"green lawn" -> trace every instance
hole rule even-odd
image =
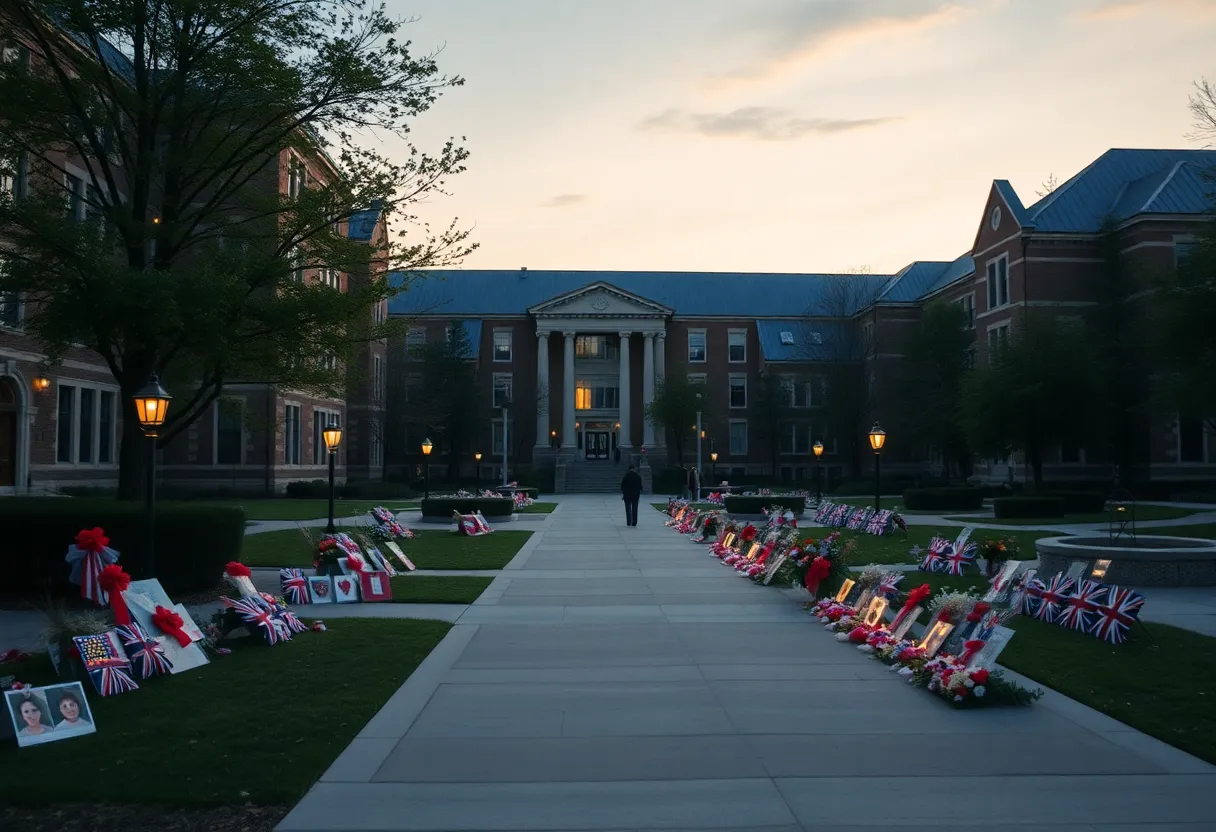
[[[390,579],[393,596],[392,601],[396,603],[427,603],[472,604],[494,579],[490,577],[466,576],[443,576],[403,575]]]
[[[404,552],[419,569],[502,569],[515,555],[534,532],[519,530],[505,530],[481,537],[466,537],[456,532],[444,530],[418,530],[416,539],[398,541]],[[245,535],[241,559],[247,566],[312,568],[315,547],[301,530],[284,530]],[[311,535],[321,535],[321,529],[305,529]]]
[[[527,514],[545,514],[552,513],[557,507],[556,503],[536,502],[531,505],[515,509],[516,513]]]
[[[213,502],[243,507],[248,520],[310,520],[328,517],[328,501],[308,499],[251,499],[247,500],[225,500]],[[346,517],[365,514],[371,509],[377,506],[383,506],[394,511],[419,508],[421,502],[400,500],[393,501],[351,500],[335,500],[335,517]]]
[[[248,640],[234,644],[231,655],[215,658],[211,664],[182,674],[150,680],[137,691],[103,699],[86,683],[88,702],[98,726],[97,734],[23,749],[11,741],[0,746],[0,804],[51,805],[69,802],[187,805],[228,804],[291,804],[298,800],[451,628],[447,622],[420,620],[334,619],[324,633],[305,632],[276,647]],[[0,665],[0,675],[16,674],[20,680],[40,685],[56,681],[45,653],[25,663]]]
[[[866,565],[872,563],[909,563],[914,562],[908,551],[915,545],[925,548],[933,536],[941,536],[951,540],[956,539],[962,528],[953,526],[924,526],[910,525],[906,535],[897,533],[885,536],[877,536],[841,528],[842,541],[856,540],[857,547],[848,559],[849,565]],[[1012,533],[976,526],[971,539],[978,542],[985,537],[1010,536],[1015,537],[1020,549],[1020,559],[1033,559],[1038,556],[1033,544],[1040,538],[1058,536],[1056,532],[1029,531]],[[804,531],[809,536],[818,538],[833,530],[811,527]]]
[[[1216,639],[1166,625],[1149,622],[1133,627],[1128,643],[1115,646],[1086,635],[1018,615],[1009,625],[1018,632],[1000,656],[999,663],[1150,735],[1214,764],[1216,757]]]
[[[982,518],[997,524],[1004,525],[1031,526],[1053,526],[1072,524],[1109,523],[1111,516],[1109,512],[1086,514],[1072,514],[1054,518],[995,518],[988,516]],[[1195,510],[1178,508],[1169,506],[1145,505],[1136,505],[1135,516],[1137,522],[1151,520],[1166,520],[1187,517],[1197,513]],[[973,522],[978,518],[969,518],[957,516],[949,516],[944,519],[962,522]]]

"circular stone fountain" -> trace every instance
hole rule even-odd
[[[1085,563],[1087,575],[1097,560],[1110,560],[1109,566],[1101,580],[1105,583],[1142,587],[1163,586],[1216,586],[1216,540],[1166,536],[1138,535],[1133,540],[1125,535],[1113,541],[1106,535],[1056,537],[1040,539],[1036,545],[1039,558],[1039,573],[1049,575],[1067,571],[1075,563]]]

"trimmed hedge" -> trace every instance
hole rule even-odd
[[[911,488],[903,491],[903,506],[910,510],[957,511],[977,510],[983,507],[984,489],[968,487],[938,487],[936,488]]]
[[[111,540],[110,546],[120,553],[118,564],[136,580],[152,577],[147,568],[144,504],[97,499],[19,497],[0,499],[0,528],[4,528],[4,557],[0,567],[5,572],[5,591],[14,590],[16,595],[40,598],[49,593],[54,597],[79,597],[79,588],[67,581],[69,568],[64,559],[79,530],[101,526]],[[170,595],[193,592],[216,586],[221,581],[225,564],[240,558],[245,528],[245,512],[240,507],[184,503],[161,503],[155,508],[155,575]]]
[[[805,501],[804,497],[788,496],[725,496],[724,505],[729,514],[750,515],[761,515],[765,509],[775,505],[794,511],[796,516],[801,516],[805,508]]]
[[[421,505],[422,517],[451,518],[453,511],[463,514],[470,514],[479,510],[486,518],[510,516],[514,511],[514,500],[506,498],[491,498],[473,497],[467,498],[445,497],[423,498]]]
[[[1014,497],[997,498],[993,501],[994,509],[994,516],[999,519],[1019,519],[1064,517],[1063,502],[1058,497],[1050,496],[1018,496]]]
[[[1100,513],[1105,510],[1106,496],[1104,492],[1080,491],[1059,491],[1053,490],[1040,495],[1060,500],[1062,509],[1065,514],[1093,514]]]
[[[335,496],[340,499],[393,500],[411,498],[416,494],[408,485],[401,483],[362,480],[335,486]],[[293,481],[287,484],[285,492],[288,498],[299,499],[327,499],[329,495],[328,480]]]

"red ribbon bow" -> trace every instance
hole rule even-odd
[[[928,598],[932,591],[930,585],[926,583],[917,588],[910,591],[900,613],[907,613],[927,598]]]
[[[191,644],[191,638],[182,630],[183,618],[173,611],[162,606],[157,606],[152,621],[161,631],[175,638],[180,646],[184,648]]]
[[[226,564],[225,569],[225,573],[229,576],[236,578],[245,577],[251,577],[251,571],[246,565],[233,561]]]
[[[965,664],[978,652],[982,649],[986,642],[982,640],[969,640],[964,643],[964,650],[959,657],[959,662]]]
[[[811,594],[817,594],[820,585],[823,579],[827,577],[831,571],[831,562],[826,558],[821,556],[815,558],[810,565],[804,579],[804,585]]]
[[[101,527],[95,527],[92,529],[82,529],[77,535],[75,539],[76,546],[82,550],[90,553],[99,554],[109,545],[110,541]]]
[[[122,593],[129,587],[131,576],[127,573],[117,564],[111,564],[104,567],[99,575],[98,582],[102,590],[108,594],[111,607],[114,614],[116,624],[123,626],[129,626],[131,622],[130,614]]]
[[[984,602],[977,602],[965,619],[969,622],[979,622],[987,612],[991,611],[991,605]]]

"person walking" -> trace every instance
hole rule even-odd
[[[690,493],[688,498],[693,501],[698,500],[699,494],[699,472],[695,466],[688,469],[688,480],[687,485]]]
[[[643,483],[639,474],[635,471],[634,466],[630,465],[621,482],[621,488],[622,498],[625,504],[627,522],[627,526],[637,526],[638,510],[640,498],[643,488]]]

